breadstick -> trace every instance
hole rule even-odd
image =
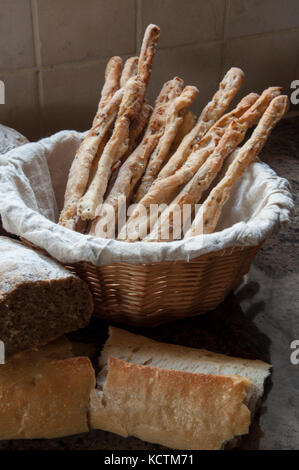
[[[115,182],[117,178],[120,168],[121,164],[128,158],[135,149],[142,134],[148,123],[153,110],[152,106],[145,101],[143,104],[142,108],[138,117],[133,123],[130,130],[129,140],[129,144],[128,149],[125,156],[123,157],[122,162],[118,161],[116,165],[114,165],[112,174],[110,178],[104,198],[105,199],[108,197]]]
[[[105,82],[101,94],[101,98],[95,118],[94,118],[92,127],[78,149],[71,168],[65,195],[64,207],[60,217],[60,224],[70,229],[75,230],[78,222],[77,209],[77,203],[84,193],[90,181],[91,177],[94,173],[103,149],[107,141],[109,129],[116,116],[122,97],[122,92],[118,91],[116,95],[122,64],[122,58],[115,56],[108,61],[105,72]],[[133,70],[127,66],[128,60],[124,68],[128,77],[129,70]]]
[[[235,149],[244,138],[247,131],[260,117],[273,97],[277,95],[281,89],[274,88],[266,89],[259,99],[255,96],[249,95],[242,100],[239,106],[243,108],[247,99],[253,98],[257,101],[242,115],[235,121],[233,120],[225,132],[218,145],[202,166],[199,166],[197,172],[185,187],[181,191],[170,206],[161,214],[160,218],[148,238],[151,241],[161,241],[161,231],[165,224],[169,225],[169,233],[167,233],[168,241],[172,239],[174,227],[172,226],[173,214],[178,207],[182,208],[184,204],[189,204],[193,205],[199,201],[203,193],[210,185],[222,167],[224,161]],[[217,123],[222,125],[228,122],[228,115],[221,118]],[[179,171],[174,175],[168,179],[180,174],[188,162],[188,159]],[[241,114],[237,107],[232,114],[236,117]],[[178,232],[179,227],[175,227]],[[174,234],[179,237],[179,233]]]
[[[176,78],[165,83],[156,101],[155,108],[151,117],[143,139],[139,145],[120,168],[117,178],[105,202],[113,207],[116,219],[118,211],[118,202],[121,197],[125,199],[130,196],[135,186],[142,176],[145,170],[146,163],[164,131],[166,120],[167,112],[172,101],[181,93],[183,86],[182,79]],[[96,235],[97,231],[96,227],[99,217],[93,223],[91,229],[90,234]]]
[[[159,38],[160,34],[160,28],[156,25],[150,24],[146,29],[143,40],[139,57],[138,66],[138,75],[147,87],[151,73],[154,55],[155,55],[157,42]]]
[[[156,148],[150,157],[146,170],[144,174],[137,192],[133,200],[135,203],[141,200],[143,196],[147,193],[163,164],[165,159],[167,156],[171,145],[183,120],[182,114],[184,113],[186,108],[192,104],[198,94],[198,88],[191,86],[186,86],[179,97],[174,100],[168,112],[164,133],[159,142]]]
[[[138,56],[134,57],[131,57],[126,60],[120,79],[120,86],[121,88],[125,87],[125,86],[129,79],[136,75],[137,75],[138,67],[138,60],[139,60]]]
[[[226,157],[232,153],[245,136],[245,127],[233,121],[226,130],[215,149],[203,165],[199,168],[197,172],[184,188],[180,192],[173,201],[162,213],[149,236],[145,238],[145,241],[163,241],[163,227],[168,227],[167,241],[171,241],[176,230],[175,238],[180,238],[179,228],[173,226],[173,217],[178,208],[184,209],[184,205],[188,204],[193,208],[192,206],[199,201],[204,191],[208,188],[215,177],[220,170]],[[180,223],[182,219],[181,216],[179,221]]]
[[[147,126],[151,115],[153,110],[152,106],[146,101],[144,101],[139,115],[133,123],[130,131],[129,146],[128,150],[127,155],[128,156],[134,151],[144,130]]]
[[[90,174],[91,166],[101,142],[105,140],[110,127],[116,116],[122,97],[122,90],[118,90],[110,101],[102,111],[98,121],[93,128],[89,132],[82,142],[76,154],[71,167],[66,189],[64,207],[61,213],[59,223],[68,228],[74,230],[78,221],[77,210],[78,201],[85,192]]]
[[[97,170],[92,182],[84,196],[79,200],[77,211],[78,215],[84,220],[95,218],[97,206],[102,203],[112,169],[113,165],[122,158],[128,147],[129,132],[130,124],[139,112],[145,91],[145,87],[143,82],[137,76],[130,79],[127,83],[124,89],[124,93],[115,125],[112,135],[104,149],[99,162]]]
[[[170,151],[170,155],[172,155],[177,149],[185,136],[193,129],[195,125],[197,120],[196,115],[191,111],[189,111],[184,115],[182,124],[179,128],[175,138],[171,146]]]
[[[122,89],[125,86],[128,80],[137,74],[138,57],[130,57],[125,63],[120,79],[120,85]],[[105,139],[101,143],[98,149],[96,156],[93,161],[91,168],[89,179],[87,186],[88,188],[96,173],[99,161],[105,146],[110,137],[108,132]],[[133,121],[132,130],[134,126],[134,122]],[[132,131],[130,130],[130,136]]]
[[[141,200],[133,212],[122,232],[120,236],[122,240],[127,232],[128,241],[134,241],[137,233],[137,228],[142,237],[146,237],[150,223],[154,224],[155,220],[147,220],[146,223],[140,221],[140,216],[143,212],[143,207],[148,208],[152,204],[162,204],[169,203],[172,199],[180,186],[187,183],[215,149],[229,124],[253,106],[257,99],[258,95],[252,93],[242,99],[238,106],[231,112],[220,118],[217,122],[201,140],[199,143],[194,146],[194,150],[184,163],[181,168],[176,171],[175,174],[163,179],[158,179],[152,186],[149,191]]]
[[[113,96],[117,90],[121,72],[122,64],[122,60],[119,56],[114,56],[108,61],[105,72],[105,81],[101,93],[101,97],[96,115],[93,121],[93,125],[94,127],[97,123],[102,110],[103,110]]]
[[[217,92],[203,110],[195,126],[189,134],[187,134],[176,151],[171,157],[167,163],[162,169],[157,178],[165,178],[175,173],[192,151],[194,146],[216,122],[221,117],[240,88],[243,82],[244,74],[239,68],[231,68],[227,73],[220,84]]]
[[[278,96],[271,102],[249,140],[243,145],[235,159],[230,165],[224,177],[215,187],[211,192],[198,211],[190,229],[186,233],[185,238],[204,233],[212,233],[215,229],[220,216],[222,207],[228,199],[232,188],[235,182],[242,176],[246,169],[255,159],[262,149],[266,142],[272,129],[279,121],[288,110],[288,96]]]
[[[99,162],[97,171],[93,180],[87,192],[80,200],[77,210],[78,214],[84,220],[90,219],[93,220],[96,216],[97,207],[102,204],[104,195],[106,191],[109,179],[111,175],[113,165],[124,156],[128,148],[129,142],[129,132],[132,122],[137,118],[143,102],[147,84],[150,76],[157,41],[161,30],[156,25],[149,25],[145,33],[138,62],[138,72],[136,78],[131,78],[125,85],[123,97],[113,133],[103,152]]]

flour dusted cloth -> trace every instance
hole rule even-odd
[[[70,165],[84,134],[73,131],[63,131],[36,143],[30,143],[15,149],[0,157],[0,211],[5,229],[11,233],[21,236],[36,245],[46,250],[49,254],[63,263],[90,262],[96,265],[112,264],[118,262],[137,263],[148,263],[175,260],[188,260],[213,251],[235,246],[255,246],[289,222],[294,207],[288,181],[279,177],[265,164],[257,161],[249,167],[244,175],[234,186],[230,197],[224,207],[215,233],[178,241],[157,243],[140,242],[130,243],[84,235],[57,225],[58,216],[63,204],[63,199]]]

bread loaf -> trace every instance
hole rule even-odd
[[[72,357],[71,344],[65,339],[60,339],[38,350],[29,350],[12,356],[5,364],[0,366],[0,439],[51,438],[80,433],[89,431],[87,414],[90,393],[95,384],[94,370],[88,357]]]
[[[91,392],[90,425],[94,428],[99,428],[125,436],[133,435],[147,441],[178,449],[220,449],[237,436],[248,433],[250,422],[257,403],[263,392],[263,383],[269,372],[270,365],[262,362],[229,357],[207,351],[174,345],[164,344],[111,327],[110,336],[104,347],[99,363],[101,369],[97,381],[97,389]]]
[[[0,237],[0,338],[5,344],[6,357],[17,352],[44,344],[66,333],[88,325],[93,309],[92,298],[87,286],[83,281],[52,260],[24,246],[20,243],[5,237]]]

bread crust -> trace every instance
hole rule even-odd
[[[234,161],[230,165],[224,177],[211,192],[200,208],[195,218],[191,227],[187,232],[185,236],[187,238],[202,233],[212,233],[216,226],[221,213],[221,209],[227,200],[233,185],[243,174],[247,167],[252,163],[263,147],[267,140],[272,129],[288,110],[288,97],[282,95],[273,99],[264,114],[249,140],[243,145]]]
[[[168,370],[154,367],[132,364],[110,356],[108,364],[109,369],[106,383],[102,392],[92,392],[91,397],[90,419],[91,427],[102,429],[119,434],[125,437],[132,435],[147,441],[164,445],[171,448],[188,450],[219,449],[227,441],[238,435],[244,434],[248,432],[250,421],[250,413],[244,402],[252,385],[251,381],[246,378],[197,374],[181,371]]]
[[[85,357],[72,357],[67,345],[63,339],[62,344],[58,341],[52,345],[39,350],[29,350],[23,353],[16,354],[0,367],[0,439],[20,439],[53,438],[85,432],[89,430],[87,418],[87,413],[90,394],[95,385],[94,371],[89,359]]]

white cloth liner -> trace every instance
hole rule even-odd
[[[249,167],[241,179],[234,186],[230,197],[224,208],[215,233],[167,243],[145,242],[130,243],[104,239],[78,233],[57,225],[58,214],[62,207],[64,192],[70,166],[84,133],[72,131],[62,131],[50,137],[15,149],[0,157],[0,212],[4,228],[9,232],[21,236],[45,250],[52,256],[63,263],[90,262],[96,265],[104,265],[119,262],[124,262],[136,264],[175,260],[188,260],[213,251],[235,246],[254,246],[289,223],[294,206],[288,180],[279,177],[264,163],[256,162]],[[223,170],[228,166],[229,160]]]

